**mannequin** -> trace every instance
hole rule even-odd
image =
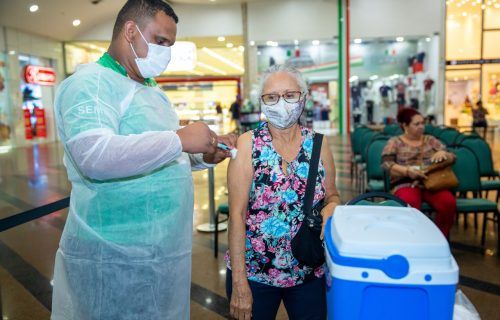
[[[386,84],[388,83],[384,81],[382,85],[379,89],[380,94],[381,98],[381,102],[383,107],[387,109],[390,107],[389,93],[392,91],[392,88]]]
[[[366,86],[367,87],[363,88],[362,95],[366,105],[367,115],[367,121],[370,125],[374,123],[373,118],[373,111],[375,103],[375,97],[376,93],[373,87],[372,81],[368,81]]]
[[[361,89],[358,80],[356,80],[352,83],[351,88],[351,94],[353,109],[357,109],[360,107],[361,99]]]
[[[395,84],[394,88],[396,91],[396,101],[398,106],[398,110],[406,106],[406,85],[404,82],[403,78],[400,78],[396,84]]]
[[[420,92],[421,90],[417,87],[416,82],[417,81],[413,81],[411,86],[410,86],[408,90],[408,94],[410,101],[410,106],[414,109],[418,110],[419,108],[419,102]]]
[[[432,100],[432,89],[434,82],[430,77],[428,73],[427,73],[425,78],[423,82],[424,90],[424,103],[423,103],[425,110],[423,110],[428,112],[431,108]]]

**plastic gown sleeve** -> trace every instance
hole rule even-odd
[[[174,131],[153,131],[140,134],[123,136],[115,134],[110,129],[95,129],[82,133],[68,141],[67,145],[73,160],[83,175],[92,179],[99,180],[106,180],[134,176],[150,172],[180,157],[182,152],[182,145],[178,136]]]
[[[75,79],[70,77],[65,85],[61,86],[60,91],[56,99],[56,115],[59,125],[59,133],[74,163],[82,174],[89,178],[97,180],[105,180],[130,177],[150,172],[165,165],[181,156],[182,152],[182,145],[178,136],[174,131],[146,131],[136,134],[120,135],[120,128],[121,119],[129,108],[130,102],[136,91],[134,86],[128,87],[129,96],[125,98],[116,89],[116,84],[112,78],[103,76],[103,71]]]
[[[215,164],[209,164],[203,161],[203,154],[190,154],[189,156],[190,158],[192,170],[195,171],[202,170],[215,167]]]

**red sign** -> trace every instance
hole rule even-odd
[[[27,65],[24,72],[24,76],[26,83],[44,85],[50,86],[55,84],[56,78],[55,69],[49,68],[39,66]]]
[[[25,136],[27,140],[32,140],[33,138],[33,132],[31,122],[31,118],[30,120],[31,115],[30,111],[28,109],[24,109],[26,110],[23,110],[24,116]]]
[[[46,126],[45,109],[35,108],[34,111],[36,119],[36,136],[46,138],[47,136],[46,130]]]
[[[24,115],[25,137],[27,140],[31,140],[36,137],[43,138],[47,138],[46,123],[45,110],[38,108],[34,108],[32,112],[28,109],[23,110]],[[34,123],[32,123],[32,116],[36,119]]]

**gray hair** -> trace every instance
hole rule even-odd
[[[279,64],[269,67],[261,76],[260,83],[258,91],[259,102],[260,102],[263,90],[264,87],[269,77],[274,74],[281,72],[285,72],[293,76],[296,80],[301,92],[307,95],[308,91],[308,87],[300,71],[295,68],[294,66],[286,64]]]

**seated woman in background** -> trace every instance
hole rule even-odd
[[[445,147],[439,140],[432,136],[424,134],[424,119],[418,111],[410,108],[405,108],[398,111],[397,120],[404,132],[401,136],[390,138],[382,153],[382,166],[389,172],[391,179],[391,188],[394,194],[406,202],[411,206],[420,210],[423,201],[429,204],[436,212],[435,223],[447,239],[456,214],[456,199],[449,189],[431,192],[423,188],[421,181],[426,178],[422,169],[433,163],[443,161],[456,156],[451,153],[447,152]]]
[[[304,109],[307,93],[307,86],[300,73],[294,68],[276,64],[263,74],[259,97],[262,109],[268,121],[257,128],[240,136],[237,143],[238,157],[230,162],[228,172],[228,183],[230,212],[229,235],[229,250],[226,256],[227,266],[226,285],[231,315],[237,319],[275,319],[279,306],[283,300],[289,319],[326,319],[326,292],[323,266],[315,268],[302,264],[292,255],[291,242],[304,220],[303,205],[315,132],[298,124],[298,120]],[[324,224],[340,200],[335,184],[335,169],[333,156],[328,145],[327,139],[323,137],[314,196],[314,203],[324,200],[324,207],[321,211]]]

